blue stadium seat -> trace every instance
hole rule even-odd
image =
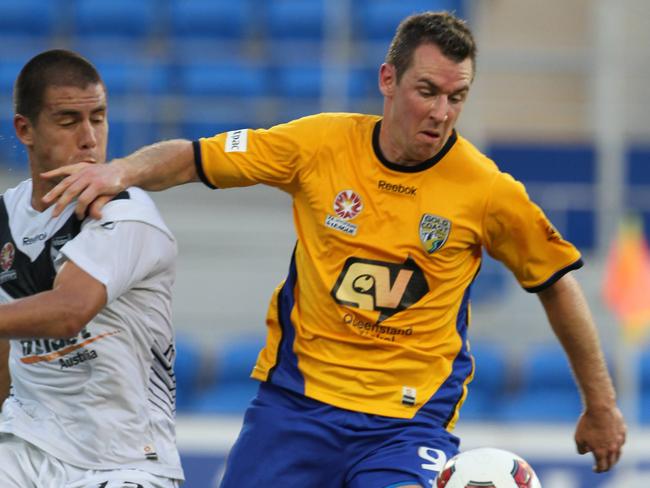
[[[242,414],[256,393],[259,383],[249,377],[264,341],[260,338],[249,338],[234,341],[218,347],[215,353],[214,385],[198,397],[193,404],[193,411],[201,413]]]
[[[267,34],[271,40],[321,40],[323,35],[324,7],[323,0],[275,0],[272,2],[267,2],[267,9],[266,24]]]
[[[571,422],[577,419],[581,411],[581,400],[573,379],[565,353],[559,345],[555,343],[551,345],[544,344],[531,347],[525,356],[521,373],[521,382],[520,389],[512,395],[508,397],[501,410],[501,419],[511,421],[552,422]]]
[[[275,70],[276,75],[274,78],[275,83],[274,87],[277,94],[283,97],[298,98],[319,98],[322,92],[322,79],[323,69],[320,64],[308,64],[292,65],[280,66]]]
[[[13,125],[13,118],[12,116],[13,110],[6,109],[0,119],[0,165],[13,169],[28,170],[28,159],[26,151],[23,145],[16,137]]]
[[[176,339],[176,352],[175,365],[176,387],[176,397],[177,411],[182,412],[188,411],[198,393],[202,372],[202,356],[200,348],[198,344],[190,338],[178,335]]]
[[[647,143],[643,144],[632,144],[627,151],[627,161],[628,169],[626,173],[626,183],[629,185],[650,185],[650,144]]]
[[[502,297],[510,282],[514,280],[510,275],[509,271],[503,264],[484,253],[480,271],[472,286],[471,295],[472,304],[485,303],[493,300],[497,300]]]
[[[245,56],[248,39],[253,36],[255,14],[249,0],[245,0],[234,2],[227,0],[173,0],[170,6],[169,33],[169,51],[173,60],[181,62],[191,59],[235,59]]]
[[[130,38],[131,40],[145,38],[149,36],[159,28],[158,23],[159,18],[157,8],[157,2],[153,0],[140,0],[136,1],[130,0],[76,0],[74,12],[75,16],[73,29],[76,34],[82,36],[102,36]]]
[[[639,421],[643,424],[650,424],[650,344],[641,351],[639,363],[640,387],[640,392]]]
[[[461,419],[466,420],[475,420],[486,421],[498,419],[498,412],[500,412],[502,400],[506,396],[511,380],[509,373],[509,365],[507,349],[501,344],[485,341],[471,341],[471,352],[475,360],[475,373],[473,381],[468,385],[468,395],[466,401],[461,410]]]
[[[144,146],[161,140],[160,133],[160,124],[150,118],[136,118],[123,111],[122,115],[117,115],[113,109],[117,104],[109,102],[111,108],[109,111],[109,136],[107,158],[109,160],[127,155]]]
[[[324,0],[280,0],[271,2],[265,2],[261,7],[266,15],[262,30],[265,37],[263,45],[265,58],[275,64],[309,63],[321,59],[323,55],[324,25]]]
[[[181,93],[190,96],[251,97],[257,97],[265,94],[268,86],[267,75],[265,68],[252,64],[232,61],[228,62],[212,62],[183,64],[179,66],[178,71],[179,78],[178,87]]]
[[[84,55],[94,62],[100,59],[111,59],[119,60],[139,58],[147,54],[153,41],[161,30],[162,15],[157,8],[157,0],[112,0],[108,1],[100,0],[76,0],[70,38],[71,47]]]
[[[55,33],[59,19],[58,13],[61,7],[56,0],[3,0],[0,4],[0,37],[8,36],[35,37],[50,37]]]
[[[228,0],[172,0],[170,10],[170,26],[169,30],[172,40],[178,40],[184,37],[201,37],[215,39],[244,39],[247,33],[248,24],[251,20],[252,9],[248,1],[242,0],[235,2]]]
[[[379,90],[378,81],[378,72],[380,64],[375,65],[377,66],[351,68],[349,75],[351,79],[349,95],[353,98],[381,98],[381,94]]]
[[[365,0],[355,9],[357,13],[354,17],[355,25],[353,30],[362,39],[388,41],[392,38],[399,23],[402,19],[411,14],[431,10],[437,11],[442,10],[454,11],[458,15],[463,16],[462,0],[402,0],[398,1],[390,0]]]
[[[110,96],[139,95],[162,95],[169,91],[171,84],[170,68],[166,64],[144,59],[131,59],[124,61],[99,59],[95,64],[103,79]]]
[[[6,57],[0,60],[0,93],[9,97],[10,97],[13,92],[13,87],[16,79],[20,71],[28,59],[9,59]]]
[[[301,63],[280,65],[273,68],[273,92],[279,96],[292,99],[317,99],[322,96],[325,84],[329,82],[342,87],[348,97],[353,98],[366,97],[371,91],[365,71],[355,70],[348,71],[346,67],[339,69],[326,67],[319,63],[312,62],[310,63]]]
[[[18,59],[24,64],[27,60],[40,52],[53,47],[51,43],[64,23],[64,16],[58,0],[3,0],[0,4],[0,44],[3,54],[1,59]]]

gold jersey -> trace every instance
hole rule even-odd
[[[231,131],[195,142],[197,169],[202,180],[211,187],[224,188],[261,183],[278,187],[292,196],[297,242],[287,279],[276,288],[267,316],[268,338],[251,375],[340,408],[399,418],[412,418],[418,411],[452,429],[474,370],[466,336],[470,312],[470,290],[481,263],[482,248],[506,265],[525,289],[538,292],[568,271],[582,265],[579,252],[558,234],[538,206],[531,202],[523,185],[504,172],[455,131],[437,156],[416,166],[404,167],[388,162],[378,145],[381,117],[357,114],[318,114],[267,129]]]

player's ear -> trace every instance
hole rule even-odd
[[[379,87],[380,91],[384,97],[391,97],[394,93],[397,82],[396,74],[396,70],[394,65],[387,63],[383,63],[380,68],[379,73]]]
[[[19,114],[15,114],[14,119],[14,127],[16,135],[20,142],[26,146],[29,146],[33,144],[33,127],[31,122],[28,118],[24,116]]]

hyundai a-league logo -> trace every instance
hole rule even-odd
[[[346,220],[352,219],[358,215],[363,209],[363,205],[360,197],[352,190],[343,190],[336,196],[333,207],[336,214],[339,218]]]
[[[451,222],[445,218],[430,214],[423,214],[419,226],[419,235],[422,243],[427,253],[431,254],[440,249],[445,243],[449,235],[451,226]]]
[[[15,255],[15,250],[14,246],[10,241],[4,245],[0,251],[0,268],[4,271],[8,271],[12,266],[14,261]]]

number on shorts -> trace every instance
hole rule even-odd
[[[441,450],[424,446],[420,446],[418,449],[418,456],[423,459],[430,462],[421,464],[421,468],[426,470],[435,471],[436,473],[441,471],[447,460],[446,454]]]

